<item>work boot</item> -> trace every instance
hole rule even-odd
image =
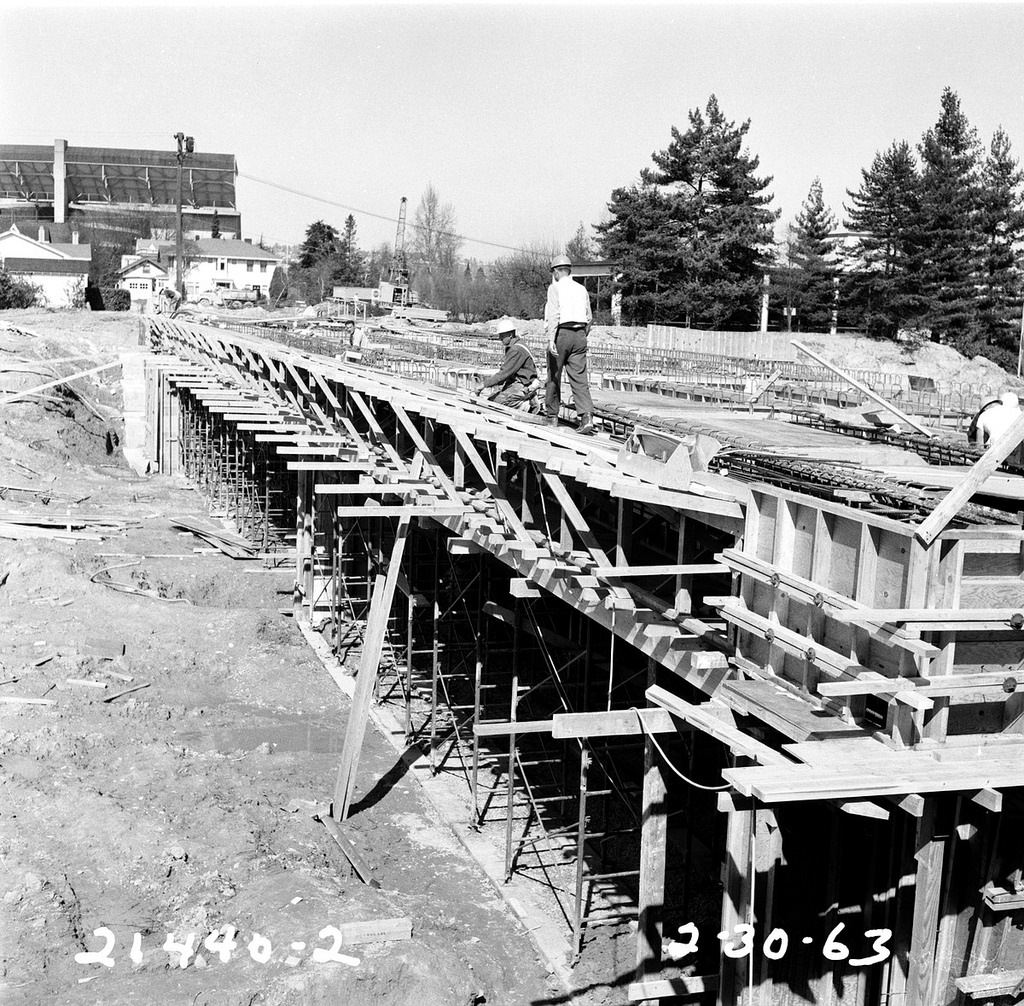
[[[597,431],[593,423],[592,416],[589,414],[581,414],[579,427],[577,432],[584,435],[595,435]]]
[[[544,424],[549,426],[556,427],[559,425],[559,420],[558,416],[553,416],[545,415],[543,420]]]

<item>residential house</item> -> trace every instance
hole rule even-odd
[[[131,310],[146,312],[155,305],[157,297],[162,289],[174,285],[174,276],[153,257],[133,258],[133,261],[121,269],[119,287],[129,292],[131,299]]]
[[[79,231],[51,224],[38,223],[34,230],[24,232],[14,223],[0,235],[0,266],[38,289],[37,301],[41,306],[60,308],[83,306],[91,260],[91,246],[79,242]],[[70,240],[54,240],[54,238],[67,238]]]
[[[255,290],[259,296],[267,297],[274,269],[284,262],[280,255],[253,244],[249,239],[241,240],[201,238],[188,241],[184,250],[185,268],[183,277],[187,299],[196,299],[201,292],[218,287]],[[139,239],[136,243],[136,255],[122,257],[122,271],[145,258],[167,271],[170,286],[174,286],[176,249],[174,241],[157,241],[150,239]],[[122,279],[122,287],[130,290]]]

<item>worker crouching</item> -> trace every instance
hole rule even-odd
[[[496,337],[501,341],[505,354],[500,368],[483,382],[482,386],[475,394],[485,397],[495,403],[524,411],[534,411],[541,385],[533,356],[528,346],[518,337],[515,322],[511,320],[504,320],[497,323]]]

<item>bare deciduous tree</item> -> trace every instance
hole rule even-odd
[[[454,268],[457,254],[462,242],[456,231],[455,209],[451,203],[442,203],[439,195],[432,183],[428,183],[414,215],[411,244],[413,257],[417,263],[428,268],[449,271]]]

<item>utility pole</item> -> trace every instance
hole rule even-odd
[[[180,297],[184,300],[184,292],[182,262],[183,254],[182,207],[183,196],[182,191],[183,163],[186,157],[191,156],[194,151],[194,138],[179,132],[173,135],[177,142],[177,192],[176,215],[176,254],[175,258],[176,274],[176,289]]]

